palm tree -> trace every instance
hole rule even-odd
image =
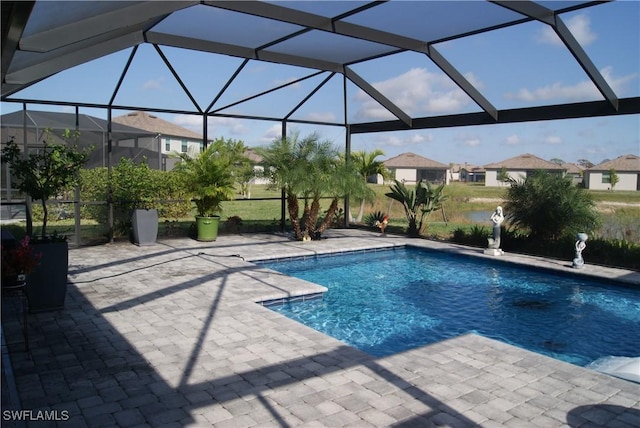
[[[365,183],[370,176],[380,174],[385,179],[389,179],[389,173],[383,162],[375,159],[379,156],[384,156],[384,152],[380,149],[376,149],[372,152],[360,151],[355,151],[351,153],[351,160],[358,173]],[[365,204],[366,202],[370,202],[375,195],[368,191],[368,194],[362,195],[360,207],[355,221],[360,223],[364,214]]]
[[[221,202],[233,198],[236,170],[244,158],[243,154],[246,149],[243,142],[230,139],[218,138],[210,144],[202,151],[198,153],[191,152],[185,153],[173,153],[173,155],[181,160],[176,166],[176,170],[184,177],[188,190],[194,195],[198,215],[205,217],[211,216],[221,211]]]
[[[445,184],[444,183],[434,189],[429,182],[419,181],[416,185],[415,190],[407,188],[403,182],[394,179],[394,185],[390,187],[391,192],[384,194],[388,197],[401,203],[404,209],[409,225],[407,232],[408,236],[413,237],[419,237],[423,227],[425,216],[431,212],[440,209],[446,197],[443,193]]]
[[[507,219],[512,226],[528,232],[530,240],[537,242],[549,242],[581,232],[591,233],[599,224],[599,217],[592,194],[585,189],[573,185],[571,178],[543,171],[537,171],[521,180],[511,179],[511,185],[507,192],[507,200],[504,208]]]
[[[338,199],[367,186],[359,178],[352,166],[339,156],[338,151],[329,140],[320,140],[319,134],[313,133],[303,139],[297,131],[289,136],[275,140],[269,147],[255,149],[264,159],[269,168],[270,181],[276,186],[285,190],[290,221],[297,240],[302,240],[306,237],[316,238],[329,226],[338,207]],[[320,201],[322,197],[332,197],[331,204],[324,218],[319,223]],[[302,216],[300,216],[299,202],[301,198],[304,202]]]

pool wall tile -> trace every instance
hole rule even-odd
[[[310,294],[281,298],[267,300],[256,302],[266,307],[283,305],[289,303],[310,301],[311,300],[316,300],[324,298],[324,293],[312,293]]]

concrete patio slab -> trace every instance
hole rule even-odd
[[[20,326],[15,315],[19,306],[3,300],[3,328],[8,344],[2,351],[11,358],[11,374],[20,398],[16,408],[23,416],[49,418],[27,426],[278,427],[426,427],[430,426],[583,427],[631,427],[640,425],[640,385],[575,366],[480,336],[469,334],[384,358],[375,358],[272,311],[256,302],[323,292],[323,287],[276,273],[251,262],[256,260],[322,254],[411,244],[482,257],[483,250],[356,230],[332,230],[324,240],[302,243],[277,234],[221,235],[215,243],[202,243],[187,239],[163,240],[152,246],[139,247],[129,244],[114,244],[70,250],[70,284],[65,310],[30,315],[31,359],[23,352]],[[499,260],[639,284],[640,273],[592,266],[572,271],[570,263],[505,254]],[[6,417],[3,398],[3,425],[18,423]]]

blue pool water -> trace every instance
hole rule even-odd
[[[609,356],[628,357],[640,356],[640,290],[587,280],[573,276],[563,276],[501,263],[413,248],[391,250],[278,262],[262,262],[262,266],[328,287],[328,292],[320,299],[269,306],[273,310],[376,356],[385,356],[470,332],[476,333],[577,365],[584,366],[600,358]]]

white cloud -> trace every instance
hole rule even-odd
[[[200,116],[192,115],[184,115],[177,115],[171,120],[175,124],[198,132],[202,132],[202,119]]]
[[[470,103],[469,97],[461,90],[445,75],[431,73],[423,68],[413,68],[405,73],[381,82],[372,83],[374,87],[388,98],[401,109],[411,116],[417,116],[429,114],[440,114],[457,112]],[[362,91],[358,91],[354,99],[362,105],[356,114],[358,119],[387,120],[394,117],[391,113]],[[469,75],[468,78],[478,81],[473,75]]]
[[[282,136],[282,125],[278,124],[275,124],[266,130],[262,135],[260,139],[261,142],[266,143],[270,143],[279,138]]]
[[[505,94],[505,98],[513,100],[519,100],[527,102],[560,100],[561,101],[577,101],[601,99],[601,95],[591,80],[584,80],[573,85],[565,85],[560,82],[534,89],[521,88],[518,92]],[[602,75],[616,93],[620,94],[624,93],[629,83],[636,80],[638,74],[634,73],[626,76],[618,77],[614,76],[612,67],[606,67],[601,70]]]
[[[306,119],[311,121],[326,122],[334,122],[336,121],[336,117],[334,113],[330,112],[315,112],[313,113],[309,113],[306,117]]]
[[[508,145],[519,145],[520,143],[520,139],[518,135],[511,135],[507,137],[506,136],[505,143]]]
[[[625,95],[627,87],[629,83],[636,82],[638,77],[638,73],[633,73],[629,75],[625,76],[618,77],[614,76],[613,71],[613,67],[609,66],[605,67],[600,71],[604,78],[611,87],[614,92],[619,95]]]
[[[208,134],[209,138],[213,138],[213,136],[222,136],[227,137],[227,134],[236,135],[245,135],[248,131],[246,127],[242,121],[234,118],[218,117],[208,117]],[[173,123],[199,133],[202,134],[202,129],[203,125],[201,116],[193,115],[177,115],[172,119]]]
[[[234,118],[222,117],[209,117],[208,122],[210,128],[209,133],[210,134],[214,133],[222,135],[226,132],[217,131],[220,129],[225,129],[229,131],[232,135],[245,135],[248,131],[243,121]]]
[[[427,143],[433,141],[433,136],[429,134],[421,134],[415,133],[411,134],[401,133],[402,134],[390,135],[376,138],[376,146],[383,150],[387,147],[406,147],[422,143]],[[398,136],[401,135],[402,137]]]
[[[150,79],[144,82],[141,88],[145,90],[149,90],[160,89],[165,81],[164,77],[159,77],[155,79]]]
[[[408,141],[412,144],[431,141],[432,137],[428,135],[426,136],[419,134],[412,134],[408,139]]]
[[[480,145],[480,139],[476,138],[468,138],[463,141],[463,145],[469,147],[476,147]]]
[[[560,137],[556,136],[549,136],[545,138],[545,143],[554,145],[556,144],[560,144],[562,143],[562,139]]]
[[[298,79],[296,78],[290,78],[286,79],[277,79],[272,83],[274,83],[274,87],[277,87],[288,84]],[[299,81],[298,83],[291,84],[286,87],[289,88],[294,88],[298,89],[302,87],[302,86]]]
[[[547,101],[556,99],[567,100],[579,100],[592,99],[598,96],[598,91],[590,80],[580,82],[572,86],[565,86],[559,82],[532,90],[525,88],[520,89],[517,93],[508,93],[504,96],[508,99],[514,99],[528,102],[539,101]]]
[[[569,19],[565,22],[570,31],[581,46],[585,47],[593,42],[597,39],[597,34],[592,31],[590,24],[590,20],[588,16],[581,14]],[[541,43],[550,44],[558,46],[564,45],[551,26],[546,25],[537,35],[537,40]]]

